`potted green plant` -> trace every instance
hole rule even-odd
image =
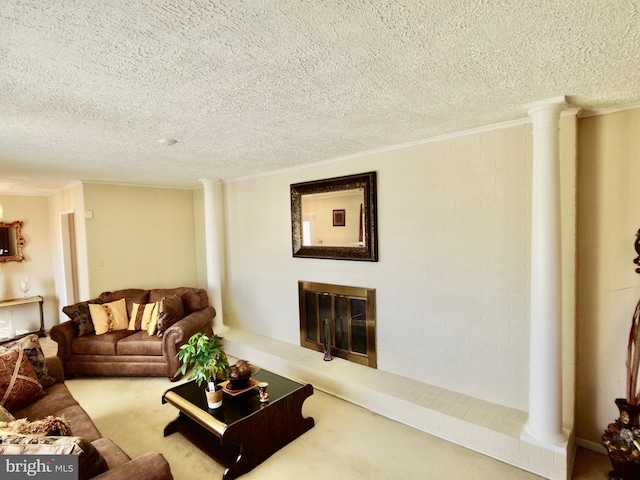
[[[638,383],[638,375],[640,368],[640,301],[638,301],[633,314],[627,346],[626,373],[626,398],[617,398],[615,402],[621,415],[614,423],[609,424],[602,437],[603,444],[607,450],[616,477],[623,480],[640,478],[640,387]]]
[[[217,335],[209,336],[203,333],[197,333],[190,337],[186,344],[182,345],[177,353],[177,357],[182,363],[176,374],[184,375],[190,367],[194,369],[188,380],[195,380],[199,387],[205,381],[207,386],[205,391],[209,408],[219,408],[222,403],[222,387],[216,384],[218,379],[226,380],[229,370],[229,363],[222,344],[223,338]]]

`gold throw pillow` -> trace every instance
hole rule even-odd
[[[113,302],[101,304],[89,304],[90,312],[96,335],[98,335],[119,330],[126,330],[129,323],[125,298]]]

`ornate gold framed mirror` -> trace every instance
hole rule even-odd
[[[13,261],[20,262],[24,261],[23,249],[24,243],[24,239],[21,231],[23,223],[22,221],[18,221],[8,223],[4,222],[0,222],[0,263],[10,262]]]
[[[293,257],[303,257],[348,260],[378,261],[377,238],[376,171],[366,173],[293,184],[290,189],[291,197],[292,245]]]

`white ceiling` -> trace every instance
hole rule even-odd
[[[491,124],[525,118],[523,104],[567,94],[571,104],[589,110],[622,107],[640,102],[640,6],[636,0],[440,0],[418,1],[382,0],[252,0],[248,1],[126,0],[2,0],[0,11],[0,192],[24,190],[43,193],[78,180],[195,187],[201,177],[228,180],[294,167]],[[159,144],[161,137],[179,140],[173,147]]]

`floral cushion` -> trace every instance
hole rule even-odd
[[[38,380],[37,376],[21,345],[17,344],[4,353],[0,353],[0,405],[4,406],[10,412],[21,408],[31,403],[45,394],[42,386]]]

